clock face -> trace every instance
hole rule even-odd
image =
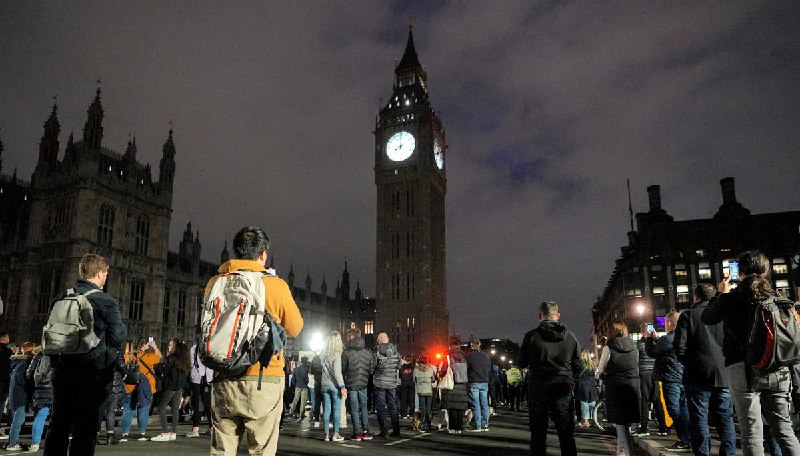
[[[416,142],[414,137],[409,131],[400,131],[393,134],[386,143],[386,155],[393,161],[403,161],[410,157],[414,151]]]
[[[444,163],[444,159],[443,150],[438,139],[436,139],[433,146],[434,158],[436,164],[439,169],[443,169]]]

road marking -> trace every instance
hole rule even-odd
[[[340,443],[338,446],[343,447],[351,448],[355,448],[360,449],[364,447],[357,445]]]
[[[430,434],[424,433],[413,436],[409,438],[403,439],[389,443],[387,443],[383,446],[390,446],[395,445],[409,441],[413,439],[415,439],[423,437]]]

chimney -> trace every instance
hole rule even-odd
[[[650,212],[653,212],[661,210],[661,204],[660,185],[652,185],[647,188],[649,198],[649,202]]]
[[[728,205],[736,203],[735,186],[734,177],[727,177],[720,180],[721,187],[723,200],[723,205]]]

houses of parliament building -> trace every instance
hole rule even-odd
[[[39,341],[52,299],[73,284],[78,276],[78,263],[85,253],[97,253],[109,259],[112,266],[105,290],[118,301],[130,338],[152,336],[164,346],[170,337],[193,341],[205,284],[216,272],[219,263],[203,260],[200,236],[188,222],[177,252],[169,251],[169,236],[176,169],[176,146],[171,128],[167,133],[157,171],[137,160],[136,139],[130,140],[122,154],[103,145],[104,129],[100,88],[89,107],[82,137],[78,140],[70,134],[62,155],[57,105],[44,124],[36,167],[29,182],[4,172],[2,161],[3,145],[0,141],[0,298],[5,302],[0,325],[15,340]],[[370,338],[375,320],[375,300],[364,298],[358,285],[352,296],[346,262],[333,296],[329,296],[324,277],[316,291],[309,273],[303,287],[296,286],[293,267],[285,277],[305,320],[305,330],[289,347],[306,350],[312,330],[322,331],[360,327]],[[219,262],[228,261],[227,244],[219,256]]]

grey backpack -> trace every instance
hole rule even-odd
[[[82,294],[77,293],[71,287],[62,298],[55,302],[51,310],[46,324],[43,329],[42,342],[43,352],[48,355],[59,355],[82,354],[87,353],[99,344],[100,340],[94,332],[94,310],[87,296],[101,291],[96,289],[90,290]]]

